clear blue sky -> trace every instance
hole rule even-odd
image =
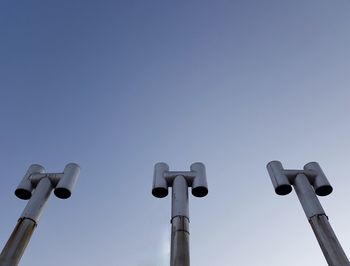
[[[350,254],[349,212],[350,108],[350,1],[319,0],[155,1],[50,1],[25,1],[1,0],[0,5],[0,153],[1,157],[0,200],[1,215],[0,245],[4,245],[25,205],[12,194],[30,163],[40,163],[50,172],[62,171],[65,164],[72,161],[81,165],[81,176],[70,200],[60,200],[52,196],[22,260],[22,266],[97,265],[168,266],[170,198],[158,199],[151,197],[151,187],[154,163],[161,161],[167,162],[172,170],[188,170],[191,163],[201,161],[207,166],[209,195],[203,199],[190,198],[191,258],[193,266],[259,265],[264,266],[326,265],[325,261],[294,192],[286,197],[275,196],[265,165],[273,159],[281,160],[287,168],[300,168],[309,161],[318,161],[334,187],[334,193],[321,201],[345,250]]]

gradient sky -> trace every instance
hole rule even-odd
[[[350,254],[349,199],[350,121],[350,1],[311,0],[153,1],[134,1],[40,0],[27,1],[1,0],[0,5],[0,150],[1,160],[0,197],[1,219],[0,242],[3,247],[26,203],[12,194],[31,163],[40,163],[50,172],[61,172],[67,162],[75,162],[81,165],[81,175],[72,197],[65,201],[52,196],[22,260],[21,266],[60,265],[169,266],[170,197],[159,199],[152,197],[151,188],[154,164],[160,161],[168,163],[171,170],[188,170],[191,163],[200,161],[206,164],[210,194],[204,198],[190,198],[191,261],[193,266],[226,266],[237,265],[264,266],[327,265],[294,192],[284,198],[275,194],[265,167],[270,160],[280,160],[286,168],[301,168],[310,161],[318,161],[334,187],[334,194],[320,199],[345,251]]]

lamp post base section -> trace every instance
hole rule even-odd
[[[171,246],[170,266],[190,266],[189,243],[189,221],[187,217],[183,216],[176,216],[172,218]]]
[[[309,219],[310,224],[315,234],[319,244],[325,257],[329,266],[349,266],[350,263],[336,236],[330,224],[326,215],[315,215]]]
[[[33,220],[24,218],[19,220],[15,228],[5,246],[0,255],[0,266],[17,266],[24,252],[25,248],[26,248],[35,229],[36,224]]]

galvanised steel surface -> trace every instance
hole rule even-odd
[[[0,256],[0,265],[5,266],[18,265],[19,261],[23,254],[25,249],[28,244],[37,224],[33,220],[27,219],[20,219],[17,224],[11,235]]]
[[[305,165],[303,170],[285,170],[280,161],[272,161],[266,165],[276,193],[280,195],[288,195],[292,190],[292,186],[293,186],[309,222],[314,232],[319,244],[328,264],[332,266],[349,266],[350,263],[337,238],[319,201],[316,195],[321,196],[329,195],[333,189],[319,165],[318,163],[312,162]]]
[[[192,195],[199,197],[205,197],[208,193],[208,189],[204,164],[200,163],[195,163],[190,166],[191,171],[169,171],[168,165],[164,163],[157,163],[155,166],[152,193],[155,197],[162,198],[168,196],[168,187],[172,187],[171,233],[171,243],[170,266],[190,266],[189,237],[189,215],[188,192],[188,187],[192,187]]]
[[[53,189],[56,196],[63,199],[69,198],[79,175],[80,171],[80,167],[74,163],[69,163],[64,169],[63,173],[45,173],[45,169],[41,166],[36,164],[30,166],[27,172],[17,188],[15,192],[16,196],[22,199],[29,201],[21,215],[15,228],[0,255],[0,266],[14,266],[18,265],[21,258],[39,221],[44,208]]]

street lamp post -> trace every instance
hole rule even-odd
[[[312,162],[305,165],[303,170],[285,170],[280,161],[272,161],[267,164],[267,169],[272,181],[275,191],[279,195],[288,195],[292,190],[292,186],[293,186],[309,222],[312,228],[320,246],[328,264],[331,266],[349,266],[350,263],[338,240],[318,199],[316,195],[321,196],[329,195],[333,189],[319,165],[318,163]]]
[[[45,205],[53,189],[55,194],[58,198],[65,199],[70,197],[73,189],[78,177],[80,170],[79,166],[74,163],[68,163],[62,173],[46,173],[44,168],[40,165],[35,164],[31,165],[15,191],[15,195],[19,198],[25,200],[29,200],[17,223],[17,224],[0,255],[0,266],[17,266],[23,254],[38,223]]]
[[[188,193],[188,187],[192,187],[192,195],[198,197],[203,197],[208,194],[208,190],[204,163],[193,163],[190,168],[191,171],[169,171],[168,165],[164,163],[156,163],[154,170],[153,188],[152,191],[153,196],[160,198],[166,197],[168,194],[168,187],[172,187],[172,201],[171,224],[171,243],[170,266],[190,266],[189,240],[189,216]]]

